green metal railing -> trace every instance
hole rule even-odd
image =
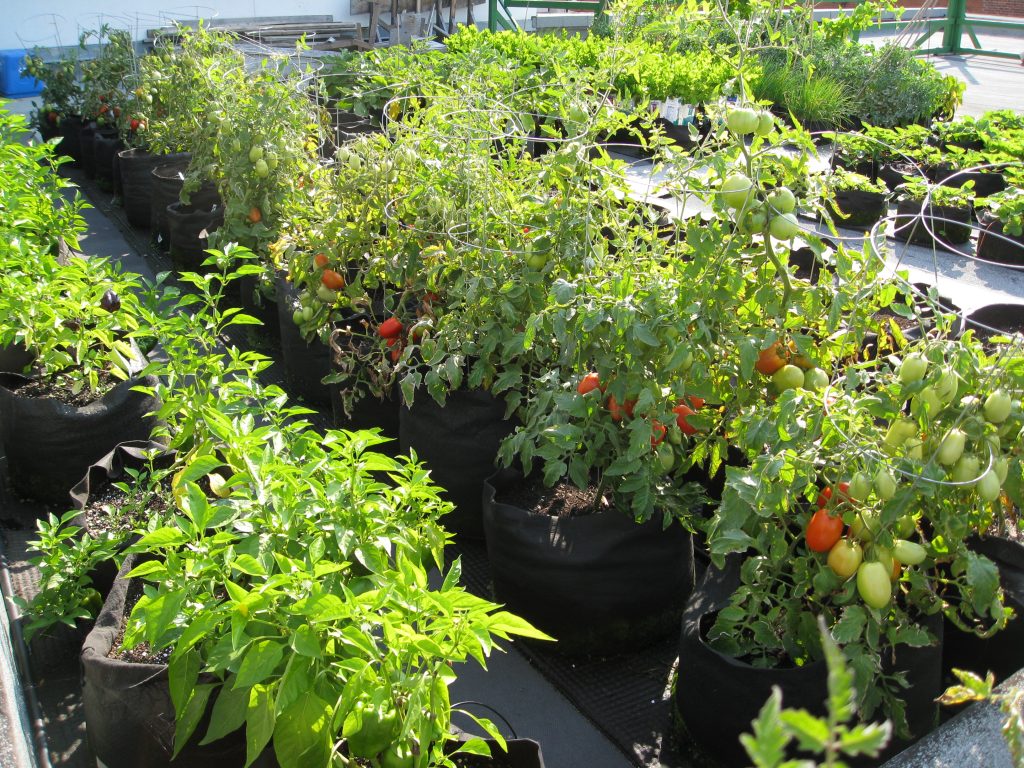
[[[873,26],[872,30],[903,31],[921,31],[911,46],[923,55],[953,55],[970,54],[1001,58],[1016,59],[1020,54],[983,48],[978,36],[978,30],[995,29],[1014,31],[1024,31],[1024,22],[1006,21],[974,17],[966,15],[966,0],[949,0],[945,16],[939,18],[885,21]],[[605,0],[488,0],[488,27],[493,31],[501,29],[518,29],[519,25],[509,11],[513,8],[540,8],[597,13],[603,9]],[[941,34],[941,45],[926,48],[922,47],[938,34]],[[964,47],[964,35],[968,36],[973,47]]]

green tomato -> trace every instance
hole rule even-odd
[[[870,479],[866,473],[862,472],[856,472],[850,481],[848,490],[847,492],[851,499],[861,502],[867,499],[870,494],[872,485]]]
[[[905,358],[900,367],[899,374],[899,378],[902,383],[906,384],[918,381],[922,379],[926,373],[928,364],[926,358],[922,355],[918,353],[912,353]]]
[[[265,178],[269,175],[270,169],[266,161],[262,159],[256,161],[254,167],[254,171],[257,176],[261,178]]]
[[[894,497],[897,489],[897,483],[892,473],[883,465],[876,470],[873,483],[875,492],[879,499],[886,501]]]
[[[1001,424],[1009,417],[1012,406],[1012,400],[1009,394],[1000,389],[990,393],[984,402],[983,409],[986,420],[994,424]]]
[[[925,560],[927,553],[926,549],[918,543],[905,540],[906,539],[896,539],[891,550],[892,556],[901,563],[905,565],[917,565]]]
[[[758,113],[751,109],[741,107],[730,110],[727,115],[726,120],[726,124],[730,131],[738,135],[744,135],[752,133],[757,129],[759,120]]]
[[[954,370],[947,368],[943,368],[937,381],[935,387],[936,392],[941,401],[945,404],[950,403],[955,397],[958,391],[959,385],[958,378]]]
[[[771,192],[768,197],[768,203],[769,207],[773,212],[781,214],[792,213],[796,207],[796,199],[792,191],[786,187],[779,187]]]
[[[976,486],[980,497],[987,502],[992,502],[999,498],[1002,482],[994,468],[986,472],[979,480]]]
[[[739,228],[742,233],[747,234],[757,234],[763,231],[767,223],[767,216],[763,209],[746,211],[739,221]]]
[[[797,366],[790,364],[786,364],[772,375],[772,381],[778,391],[782,392],[789,389],[799,388],[803,387],[805,378],[803,370]]]
[[[900,418],[892,423],[883,439],[883,445],[891,451],[905,444],[911,438],[917,435],[918,428],[916,423],[910,419]]]
[[[321,301],[332,304],[336,302],[338,296],[337,291],[332,290],[321,284],[317,289],[316,294]]]
[[[793,239],[800,231],[800,226],[794,213],[784,213],[772,217],[769,226],[770,233],[773,238],[784,241]]]
[[[909,458],[913,460],[919,461],[923,459],[923,441],[916,437],[908,439],[904,444],[905,455]]]
[[[762,111],[758,113],[758,119],[757,126],[754,131],[757,136],[766,137],[771,133],[775,126],[775,118],[769,111]]]
[[[254,146],[250,149],[248,157],[250,162],[254,164],[258,161],[262,159],[264,155],[263,149],[258,146]]]
[[[279,162],[279,158],[275,152],[270,151],[266,153],[265,158],[269,168],[274,171],[278,166]]]
[[[806,371],[804,375],[804,387],[809,390],[816,391],[822,391],[827,388],[830,382],[828,374],[820,368],[815,367]]]
[[[723,201],[727,207],[734,209],[742,209],[753,199],[754,189],[752,182],[747,176],[741,173],[735,173],[727,177],[722,183],[720,193]]]
[[[531,252],[526,259],[526,264],[531,270],[538,271],[542,270],[546,265],[548,261],[547,255],[545,253]]]
[[[916,530],[916,521],[913,515],[907,514],[900,517],[896,523],[896,531],[899,536],[903,538],[906,538],[914,534]]]
[[[1000,484],[1005,483],[1008,475],[1009,461],[1005,456],[997,458],[994,463],[993,470],[998,478],[1000,483]]]
[[[398,743],[394,743],[383,752],[381,759],[381,768],[413,768],[415,757],[410,746],[405,745]]]
[[[865,604],[874,609],[882,609],[888,605],[892,596],[892,584],[890,578],[891,568],[887,570],[884,564],[877,561],[863,562],[857,570],[857,587],[859,595]]]
[[[981,469],[980,459],[973,455],[967,454],[960,457],[950,472],[950,479],[954,482],[969,487],[978,483]]]
[[[294,325],[299,326],[303,324],[304,318],[303,309],[296,309],[293,313],[292,317]]]
[[[671,447],[671,446],[663,444],[659,448],[657,454],[663,473],[667,474],[671,472],[675,464],[675,455]]]
[[[865,542],[872,541],[881,528],[880,520],[878,516],[875,512],[868,510],[862,510],[857,512],[849,527],[851,534],[858,539]]]
[[[933,387],[925,387],[922,391],[915,395],[912,401],[912,412],[930,419],[935,417],[944,405]]]
[[[230,146],[233,153],[237,155],[242,152],[242,147],[241,143],[239,139],[235,138],[232,141]]]
[[[955,464],[962,456],[965,446],[967,436],[963,431],[957,428],[953,428],[947,432],[940,445],[937,452],[937,459],[942,465],[949,466]]]
[[[863,551],[861,545],[856,541],[843,537],[831,549],[827,558],[827,563],[836,575],[845,581],[856,573],[863,559]]]

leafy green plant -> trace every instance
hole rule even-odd
[[[45,519],[37,520],[38,539],[30,541],[30,549],[42,553],[29,561],[39,570],[39,592],[30,600],[14,598],[29,619],[24,628],[26,640],[57,625],[75,628],[77,622],[95,618],[102,606],[102,598],[93,586],[90,573],[99,563],[112,559],[117,554],[119,542],[112,536],[93,537],[72,523],[78,513],[73,510],[58,517],[52,513]]]
[[[965,670],[953,669],[953,674],[960,680],[960,684],[949,686],[940,699],[940,703],[952,706],[974,701],[988,701],[998,706],[1005,718],[1002,728],[1002,732],[1014,764],[1024,763],[1024,704],[1024,692],[1019,691],[996,692],[994,676],[990,673],[983,679],[975,673]]]
[[[960,188],[942,185],[934,185],[915,179],[906,182],[898,188],[898,199],[903,200],[922,203],[927,199],[930,205],[944,206],[962,208],[970,208],[974,202],[973,181],[965,182]]]
[[[977,201],[977,206],[986,208],[1002,223],[1004,232],[1009,235],[1019,238],[1024,232],[1024,189],[1011,187],[1003,191]]]
[[[888,194],[888,188],[880,181],[874,181],[863,175],[841,169],[835,169],[825,179],[826,186],[834,191],[846,190],[850,191],[854,190],[879,194]]]
[[[82,90],[77,80],[77,55],[66,55],[56,62],[46,62],[40,53],[28,53],[24,59],[22,73],[37,80],[44,85],[40,94],[41,103],[35,106],[35,123],[40,126],[47,125],[54,129],[63,117],[68,117],[81,111]]]
[[[820,619],[819,630],[828,670],[828,684],[827,715],[818,718],[805,710],[783,709],[782,693],[777,686],[753,723],[753,734],[743,734],[740,739],[755,768],[810,768],[816,766],[839,768],[844,765],[842,757],[876,757],[889,741],[891,730],[890,723],[862,724],[856,722],[857,710],[853,677],[843,654]],[[787,748],[795,739],[802,750],[821,756],[823,760],[787,760]]]

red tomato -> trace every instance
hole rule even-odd
[[[652,429],[651,442],[651,446],[656,448],[662,443],[666,435],[667,430],[665,426],[657,420],[652,419],[651,423]]]
[[[700,410],[705,404],[705,399],[700,397],[691,395],[688,399],[692,407],[696,410]]]
[[[757,371],[767,376],[772,375],[786,364],[786,360],[781,353],[783,349],[781,342],[777,341],[766,349],[762,350],[759,354],[758,360],[755,366]]]
[[[344,287],[345,283],[344,277],[332,269],[325,269],[321,276],[321,281],[324,286],[331,290],[340,290]]]
[[[621,421],[624,415],[629,417],[633,417],[634,408],[636,403],[636,399],[627,399],[621,407],[614,395],[610,395],[608,399],[607,406],[613,421],[617,422]]]
[[[391,317],[382,322],[378,327],[377,332],[380,337],[388,339],[399,337],[403,329],[402,323],[395,317]]]
[[[323,269],[327,267],[329,263],[329,259],[326,255],[322,253],[317,253],[314,258],[314,266],[318,269]]]
[[[819,494],[817,498],[817,505],[819,509],[823,509],[830,504],[833,496],[833,491],[831,487],[825,487]],[[840,498],[837,504],[842,502],[851,503],[852,500],[848,492],[849,486],[849,482],[840,482],[837,487],[840,493]]]
[[[809,521],[805,532],[808,548],[816,552],[828,552],[839,540],[842,534],[843,524],[841,516],[832,517],[825,509],[818,509]]]
[[[673,408],[672,411],[677,414],[676,422],[680,430],[685,434],[692,435],[699,431],[690,424],[687,417],[697,412],[682,402]]]
[[[600,389],[600,381],[599,376],[595,371],[584,376],[579,382],[577,386],[577,392],[581,395],[585,395],[596,389]]]

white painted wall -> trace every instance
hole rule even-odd
[[[0,0],[0,49],[9,49],[76,45],[80,30],[96,29],[104,23],[132,31],[135,39],[142,39],[146,29],[167,24],[177,19],[214,18],[246,18],[318,14],[331,14],[337,22],[349,18],[350,0],[206,0],[191,4],[176,0]]]

